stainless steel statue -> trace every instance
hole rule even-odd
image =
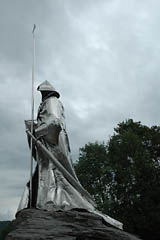
[[[76,208],[88,210],[103,217],[105,221],[114,226],[122,229],[122,223],[119,222],[108,216],[103,214],[96,209],[96,205],[87,191],[83,189],[75,173],[72,163],[71,155],[68,137],[66,130],[64,111],[63,105],[59,100],[60,95],[47,80],[38,86],[37,90],[41,92],[42,96],[42,102],[40,105],[38,112],[37,121],[34,125],[34,135],[39,143],[40,144],[33,144],[33,154],[34,158],[37,162],[37,166],[33,175],[32,202],[32,206],[37,208],[49,210],[68,210]],[[29,183],[28,183],[22,196],[17,212],[25,208],[29,207]],[[26,127],[29,132],[30,130],[30,121],[26,121]],[[30,144],[30,136],[28,133],[28,139]]]

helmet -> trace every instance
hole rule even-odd
[[[50,83],[46,80],[44,82],[40,84],[37,88],[37,90],[42,92],[43,91],[50,92],[54,92],[55,95],[58,99],[60,96],[60,95]]]

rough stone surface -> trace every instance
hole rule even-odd
[[[83,211],[72,210],[68,211],[56,211],[58,212],[40,210],[36,209],[24,209],[18,214],[17,218],[13,222],[13,231],[10,232],[6,238],[6,240],[45,240],[49,239],[60,240],[117,240],[138,240],[138,238],[132,235],[125,232],[106,225],[101,217],[94,214]]]

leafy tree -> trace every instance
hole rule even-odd
[[[106,151],[106,147],[104,143],[100,143],[97,142],[93,143],[89,143],[85,145],[86,146],[80,149],[79,158],[79,162],[75,165],[75,169],[79,179],[81,183],[90,193],[93,197],[97,204],[99,209],[103,209],[104,204],[108,198],[108,193],[107,189],[108,185],[111,180],[111,176],[109,171],[108,170],[108,164]]]
[[[76,168],[77,174],[85,188],[91,193],[97,202],[99,209],[124,223],[124,230],[140,235],[144,239],[156,240],[160,239],[160,231],[159,227],[160,223],[160,127],[157,126],[149,127],[143,125],[139,122],[135,122],[131,119],[121,123],[115,128],[115,132],[106,145],[98,143],[93,144],[89,143],[85,147],[80,149],[80,156]]]
[[[126,229],[131,232],[134,232],[141,235],[144,239],[160,239],[160,233],[159,227],[160,221],[160,204],[158,199],[160,199],[160,167],[159,163],[160,157],[160,127],[154,126],[150,128],[141,124],[140,122],[134,122],[131,119],[127,121],[120,123],[116,129],[115,127],[115,133],[111,138],[108,145],[108,157],[111,168],[114,172],[111,188],[110,187],[112,204],[111,211],[113,215],[118,217],[123,222]]]

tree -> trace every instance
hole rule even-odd
[[[92,195],[98,206],[98,208],[102,210],[105,203],[108,198],[108,190],[106,189],[111,181],[111,176],[108,168],[108,164],[106,150],[106,145],[103,143],[94,142],[96,143],[90,143],[86,144],[83,148],[80,149],[79,156],[79,160],[77,164],[75,164],[75,169],[79,179],[81,183],[89,192]]]
[[[116,219],[124,223],[124,229],[135,234],[139,235],[144,239],[156,240],[160,239],[160,232],[159,228],[160,222],[160,127],[157,126],[149,127],[143,125],[139,122],[135,122],[131,119],[121,123],[115,128],[115,132],[106,145],[103,144],[103,156],[99,153],[101,144],[89,144],[80,150],[80,154],[79,161],[76,166],[77,174],[85,188],[93,195],[98,204],[99,208]],[[82,179],[87,179],[86,175],[89,171],[88,182],[84,183]],[[94,161],[94,168],[92,168],[92,161]],[[98,177],[104,181],[97,181]],[[85,164],[85,171],[82,170]],[[96,169],[100,169],[97,173]]]

